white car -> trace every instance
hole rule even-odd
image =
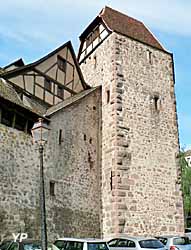
[[[60,238],[55,241],[52,247],[53,250],[109,250],[108,246],[106,241],[98,239],[89,239],[71,238]]]
[[[108,242],[108,243],[110,250],[146,250],[150,249],[151,250],[166,250],[166,248],[160,241],[155,238],[139,237],[121,237],[117,238],[114,238],[109,241]]]

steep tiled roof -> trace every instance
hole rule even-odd
[[[2,69],[7,70],[7,68],[12,67],[10,66],[20,67],[25,65],[23,59],[21,58],[19,59],[18,59],[5,66],[5,67]]]
[[[23,108],[24,108],[40,116],[41,116],[46,112],[46,108],[34,100],[30,99],[31,98],[25,97],[22,101],[20,98],[17,92],[14,87],[3,79],[0,78],[0,97]]]
[[[108,27],[112,30],[128,36],[135,39],[150,45],[152,46],[163,50],[163,48],[160,44],[152,34],[145,26],[143,23],[135,19],[117,11],[107,6],[101,11],[100,16],[104,21]]]
[[[81,40],[86,36],[87,36],[90,31],[95,27],[98,22],[103,21],[107,27],[111,32],[113,31],[129,37],[136,40],[149,45],[151,46],[159,49],[165,51],[165,50],[159,42],[153,35],[150,30],[147,29],[145,25],[141,22],[135,19],[115,10],[111,8],[106,6],[92,22],[84,31],[80,36],[80,40]]]

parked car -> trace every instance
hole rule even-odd
[[[190,238],[188,239],[191,240],[191,228],[185,228],[185,233],[186,237]]]
[[[0,250],[41,250],[41,245],[40,241],[33,240],[27,239],[28,240],[23,240],[20,242],[21,241],[7,240],[3,241],[0,245]]]
[[[101,240],[97,239],[88,239],[70,238],[61,238],[57,240],[56,240],[53,245],[52,248],[54,250],[109,250],[108,246],[106,241]]]
[[[110,240],[108,243],[110,250],[138,250],[151,249],[166,250],[165,246],[158,240],[154,238],[138,237],[118,237],[120,238],[115,238]]]
[[[157,237],[157,239],[158,239],[165,245],[168,250],[191,250],[191,245],[190,241],[188,237],[180,236],[163,236],[161,237]]]

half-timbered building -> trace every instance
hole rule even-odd
[[[39,179],[39,161],[37,147],[33,145],[30,130],[39,117],[44,118],[50,128],[49,139],[44,151],[44,165],[48,236],[50,241],[59,236],[86,237],[102,237],[106,238],[125,233],[129,235],[140,235],[177,234],[183,232],[184,225],[182,199],[179,178],[180,170],[177,159],[179,148],[174,81],[173,57],[143,23],[106,6],[81,34],[77,60],[70,41],[66,43],[46,56],[30,64],[25,64],[23,60],[19,59],[0,69],[0,224],[0,235],[10,236],[14,233],[26,232],[32,237],[40,236]]]

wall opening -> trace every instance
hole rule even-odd
[[[151,65],[152,63],[152,52],[148,50],[147,51],[147,60]]]
[[[62,129],[60,129],[59,132],[59,145],[61,145],[62,141]]]
[[[84,134],[84,141],[86,141],[86,134]]]
[[[106,100],[107,104],[110,103],[110,90],[107,90],[106,93]]]
[[[55,196],[55,182],[54,181],[50,181],[49,186],[50,184],[50,190],[49,188],[50,192],[50,196]]]
[[[155,111],[159,111],[159,105],[160,107],[159,102],[159,95],[158,97],[157,95],[153,97],[153,101],[154,109]]]
[[[94,60],[94,69],[96,69],[97,65],[97,58],[95,54],[93,58]]]

